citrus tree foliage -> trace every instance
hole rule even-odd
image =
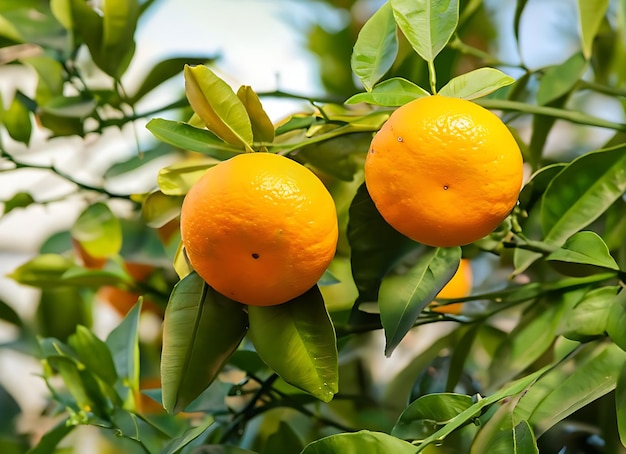
[[[626,273],[626,125],[588,112],[583,101],[595,93],[622,105],[625,92],[626,1],[578,0],[578,23],[568,32],[579,37],[578,46],[557,65],[536,68],[497,57],[489,42],[495,1],[388,0],[360,24],[350,2],[337,2],[353,20],[346,29],[333,32],[315,26],[308,37],[310,49],[321,59],[320,76],[328,93],[315,100],[285,92],[257,93],[252,86],[231,87],[215,73],[209,56],[179,56],[155,64],[135,91],[125,90],[123,75],[133,58],[135,29],[152,2],[103,0],[98,11],[82,0],[4,2],[0,7],[0,42],[4,65],[32,68],[38,81],[34,94],[17,91],[0,103],[2,173],[33,166],[20,155],[35,131],[46,131],[50,142],[73,136],[84,140],[144,119],[156,145],[105,171],[103,180],[144,167],[155,156],[172,155],[176,162],[158,171],[153,192],[128,195],[103,186],[88,185],[54,167],[37,167],[71,182],[91,201],[68,230],[49,238],[38,255],[10,273],[15,282],[41,289],[36,321],[22,319],[10,305],[0,301],[0,318],[20,333],[13,342],[3,345],[38,357],[51,395],[46,415],[61,421],[35,442],[15,429],[21,409],[13,395],[0,386],[0,447],[3,452],[52,452],[83,424],[95,426],[129,452],[301,453],[386,452],[553,452],[599,439],[607,452],[622,452],[626,443],[626,296],[623,290]],[[317,171],[336,201],[341,237],[336,257],[318,285],[300,297],[277,307],[245,307],[215,292],[189,267],[177,235],[177,218],[184,195],[205,169],[237,154],[258,151],[281,153]],[[399,234],[380,217],[363,184],[363,163],[370,141],[395,108],[417,98],[437,94],[468,99],[500,113],[520,144],[529,174],[515,209],[494,233],[463,248],[427,248]],[[456,270],[462,257],[471,259],[484,277],[470,297],[437,303],[465,302],[461,315],[433,311],[430,304]],[[106,338],[94,335],[91,304],[103,288],[116,288],[139,299]],[[181,99],[151,112],[139,112],[140,101],[166,80],[182,72]],[[270,96],[308,101],[311,105],[273,124],[261,103]],[[162,336],[146,344],[138,329],[150,306],[162,323]],[[548,138],[562,127],[582,138],[568,149],[549,153]],[[20,191],[4,202],[4,216],[44,201]],[[517,45],[527,2],[518,0],[510,21]],[[593,147],[582,139],[591,127],[611,134],[606,143]],[[129,265],[140,256],[155,266],[147,277],[133,274]],[[85,75],[93,65],[107,83],[91,86]],[[114,208],[118,198],[132,209],[121,213]],[[151,377],[158,383],[143,391],[142,381]],[[386,369],[400,359],[403,367]]]

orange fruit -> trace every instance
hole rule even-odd
[[[436,298],[462,298],[467,296],[470,294],[472,287],[472,271],[470,261],[467,259],[461,259],[459,266],[457,270],[451,279],[442,289],[437,295]],[[437,306],[436,303],[432,303],[431,310],[441,313],[460,314],[464,303],[459,302],[445,305]]]
[[[416,241],[429,246],[448,247],[469,244],[491,233],[506,217],[516,204],[522,184],[523,162],[520,150],[510,131],[495,114],[467,100],[434,95],[411,101],[396,110],[373,138],[365,163],[365,180],[368,191],[379,212],[390,225],[403,234]]]
[[[284,303],[306,292],[318,281],[334,256],[338,237],[338,226],[334,201],[322,182],[307,168],[286,157],[264,152],[257,152],[238,155],[209,168],[185,196],[181,212],[181,237],[190,264],[201,277],[218,292],[238,302],[250,305],[267,306]]]
[[[103,286],[98,291],[97,295],[98,299],[109,304],[120,316],[125,316],[131,308],[135,305],[142,294],[138,292],[125,288],[110,286]],[[129,275],[137,282],[143,282],[147,280],[150,275],[155,269],[154,265],[140,263],[126,262],[124,266]],[[146,311],[161,315],[163,311],[161,307],[156,303],[144,298],[142,305],[142,311]]]

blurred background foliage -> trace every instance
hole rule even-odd
[[[159,403],[158,369],[162,312],[177,277],[172,265],[178,244],[177,205],[156,189],[158,170],[172,163],[204,164],[207,157],[154,140],[144,127],[155,116],[187,121],[191,115],[180,78],[184,64],[208,64],[219,70],[230,48],[163,56],[139,68],[133,66],[137,54],[150,40],[135,41],[136,32],[155,15],[164,0],[3,0],[0,6],[0,197],[3,203],[0,236],[1,257],[13,265],[16,256],[24,263],[4,270],[15,282],[38,289],[26,294],[6,278],[0,292],[0,453],[71,452],[87,439],[86,452],[176,452],[180,449],[197,452],[245,452],[236,450],[210,451],[193,443],[238,443],[260,453],[299,452],[308,441],[333,433],[361,428],[389,432],[410,399],[449,389],[451,372],[458,379],[454,391],[469,394],[479,393],[486,374],[502,382],[521,370],[547,362],[553,337],[532,341],[541,329],[560,317],[557,305],[539,304],[521,318],[518,312],[503,315],[498,326],[424,327],[411,333],[390,362],[381,357],[381,337],[369,333],[341,338],[340,388],[349,390],[327,406],[314,403],[279,380],[268,396],[258,392],[267,371],[249,351],[237,352],[223,378],[210,387],[183,416],[164,415]],[[529,1],[463,0],[457,35],[435,61],[439,84],[482,65],[495,66],[518,80],[513,86],[488,98],[503,108],[505,120],[520,137],[529,172],[546,169],[522,195],[530,212],[559,165],[596,148],[624,142],[626,81],[626,1],[590,1],[600,12],[584,9],[584,1]],[[350,0],[300,2],[275,0],[284,22],[294,21],[290,37],[309,58],[313,84],[283,83],[278,73],[275,86],[257,90],[265,103],[288,99],[289,105],[278,104],[273,116],[277,122],[299,111],[303,122],[321,118],[317,106],[340,104],[363,89],[350,67],[352,48],[362,26],[382,1]],[[608,392],[552,428],[540,439],[541,452],[623,452],[616,427],[615,392]],[[331,271],[343,284],[321,288],[335,322],[344,322],[357,293],[348,266],[350,251],[345,232],[349,206],[362,177],[352,164],[345,174],[314,160],[325,148],[302,149],[297,157],[314,166],[337,200],[344,236]],[[511,273],[512,252],[501,251],[501,259],[469,247],[476,269],[475,294],[500,290]],[[602,220],[606,244],[623,270],[626,265],[624,197],[615,202]],[[398,57],[385,78],[403,77],[425,88],[430,84],[427,66],[400,36]],[[357,163],[364,158],[370,135],[363,133],[337,139],[325,149],[334,158],[339,151]],[[35,400],[23,397],[34,391],[20,383],[18,362],[34,359],[37,379],[46,385]],[[543,262],[518,275],[516,283],[542,282],[554,273]],[[537,114],[534,107],[551,107],[583,114],[580,126],[557,116]],[[454,344],[476,344],[477,353],[460,370]],[[590,356],[603,354],[607,346],[590,345],[571,365],[583,369]],[[527,341],[530,354],[517,356],[518,364],[511,365],[502,349],[518,347]],[[592,19],[593,36],[581,36],[579,8]],[[471,424],[454,435],[461,447],[473,438],[476,428]],[[242,28],[240,39],[251,52],[256,52],[254,32]],[[219,0],[214,2],[209,13],[238,25],[239,17],[221,17]],[[184,34],[185,23],[175,23],[162,34]],[[530,214],[524,229],[538,231],[537,217]],[[506,334],[515,328],[520,343],[505,343]],[[254,86],[254,72],[233,75]],[[256,418],[260,401],[269,406],[263,418]],[[177,3],[177,8],[199,9],[198,3]],[[241,8],[263,8],[262,4],[241,1]],[[487,360],[495,357],[504,362],[501,371]],[[475,312],[485,309],[485,301],[475,301]],[[88,364],[90,354],[104,364]],[[523,105],[496,103],[503,98]]]

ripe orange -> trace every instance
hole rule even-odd
[[[515,205],[522,185],[523,163],[519,147],[509,130],[495,114],[467,100],[433,95],[412,101],[397,109],[373,138],[365,163],[365,181],[371,197],[382,216],[395,229],[414,240],[430,246],[447,247],[469,244],[492,232],[505,218]]]
[[[470,261],[467,259],[462,259],[456,272],[451,279],[442,289],[435,298],[461,298],[469,295],[472,288],[472,271]],[[460,314],[464,303],[453,303],[447,305],[437,306],[435,305],[431,306],[431,310],[441,313]]]
[[[338,226],[334,201],[322,183],[309,169],[286,157],[263,152],[241,154],[220,163],[209,169],[191,189],[185,197],[181,212],[181,236],[189,262],[197,273],[218,292],[238,302],[250,305],[267,306],[284,303],[304,293],[317,282],[333,258],[338,238]]]

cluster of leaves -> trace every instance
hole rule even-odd
[[[624,2],[618,15],[603,0],[580,1],[580,50],[561,64],[534,71],[518,64],[522,76],[515,81],[496,68],[481,65],[461,75],[451,74],[454,60],[469,57],[503,67],[490,55],[463,42],[463,34],[483,9],[482,2],[389,0],[361,28],[352,51],[351,68],[366,90],[338,103],[312,102],[313,112],[294,114],[274,126],[262,108],[262,95],[243,85],[236,92],[205,65],[184,67],[187,100],[194,113],[185,121],[153,119],[146,126],[159,140],[175,148],[202,154],[203,158],[183,159],[159,172],[157,190],[139,197],[144,225],[157,229],[176,219],[185,193],[207,167],[238,153],[264,151],[284,154],[319,171],[337,203],[341,237],[335,260],[316,288],[287,304],[269,308],[246,308],[214,292],[187,266],[182,249],[168,251],[178,277],[165,311],[161,365],[162,390],[149,393],[171,413],[148,416],[138,407],[138,305],[103,342],[81,325],[59,340],[50,336],[38,342],[48,382],[66,415],[65,422],[44,437],[37,452],[50,452],[74,426],[85,423],[112,430],[146,452],[253,452],[227,445],[234,443],[264,452],[422,452],[437,446],[453,452],[496,452],[535,453],[567,446],[563,434],[596,435],[611,453],[626,445],[626,337],[622,328],[626,314],[626,294],[623,290],[626,265],[626,174],[626,126],[570,109],[571,97],[584,90],[623,97],[624,68],[593,56],[610,55],[616,62],[625,44]],[[495,233],[464,248],[428,248],[407,239],[383,221],[363,185],[362,162],[370,140],[396,106],[433,93],[470,99],[486,107],[501,110],[512,128],[530,117],[530,140],[518,139],[532,174],[521,193],[519,206]],[[130,281],[110,266],[121,253],[115,217],[103,203],[89,207],[71,232],[92,254],[110,259],[107,269],[85,270],[60,255],[42,255],[12,273],[18,282],[43,288],[52,285],[77,289]],[[462,256],[501,270],[512,270],[515,281],[489,281],[486,290],[463,300],[467,308],[461,316],[437,313],[427,307],[454,273]],[[391,356],[413,332],[427,331],[427,325],[446,326],[380,391],[358,354],[370,339],[366,333],[383,329],[386,343],[384,351],[368,349],[368,356]],[[586,150],[567,162],[553,162],[544,155],[547,138],[557,120],[616,131],[612,139],[599,150]],[[73,31],[90,50],[93,60],[118,85],[130,48],[110,50],[92,33],[97,27]],[[116,15],[110,11],[94,16],[74,1],[52,3],[70,5],[87,19],[104,23]],[[527,2],[519,1],[514,19],[516,36]],[[199,422],[172,415],[181,412],[200,412]],[[51,379],[60,374],[67,390],[58,392]],[[3,319],[20,321],[10,309],[1,305]],[[105,63],[107,52],[116,52],[118,64]],[[119,9],[122,17],[133,18],[132,10]],[[248,422],[263,417],[257,428]]]

